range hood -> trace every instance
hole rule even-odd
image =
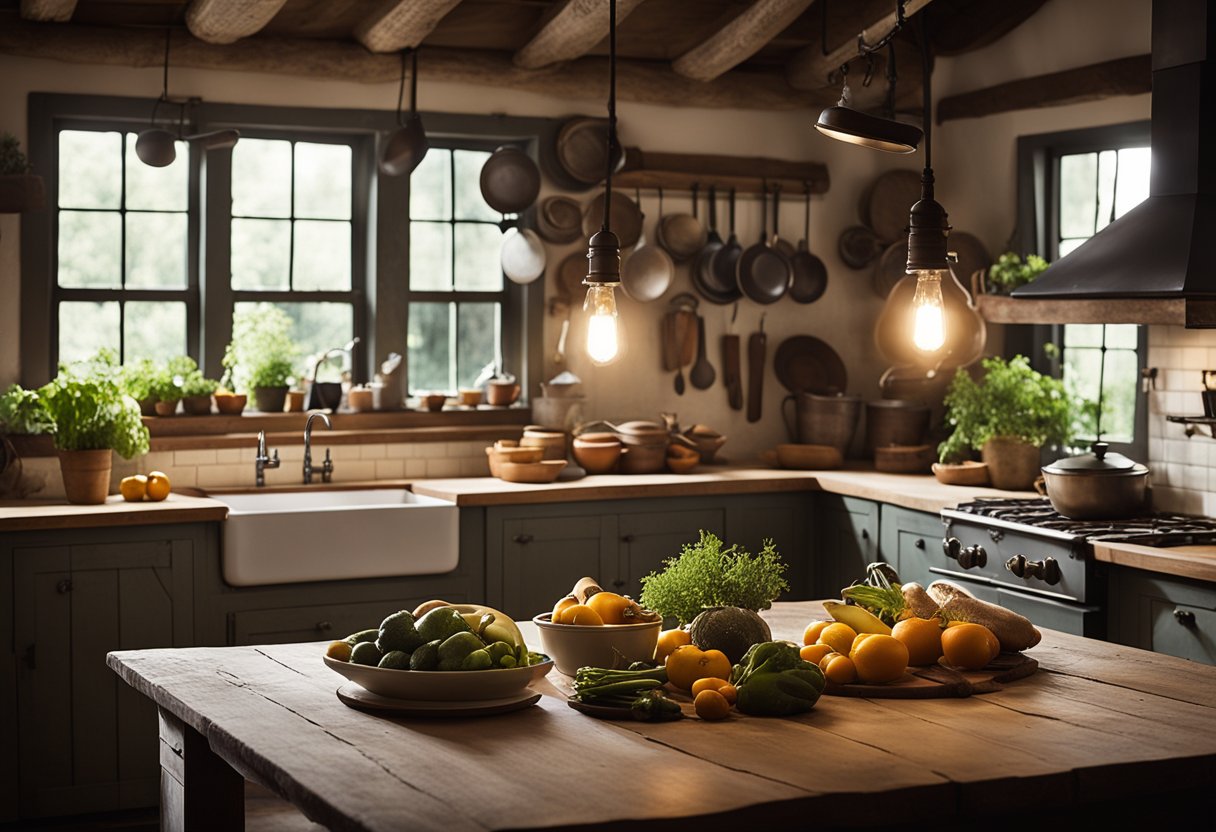
[[[1037,280],[1012,292],[1014,298],[1034,303],[1046,313],[1044,322],[1179,323],[1192,327],[1216,327],[1216,4],[1203,0],[1154,0],[1152,15],[1152,61],[1153,75],[1151,135],[1152,161],[1149,198],[1049,267]]]

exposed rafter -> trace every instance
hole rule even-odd
[[[512,62],[520,68],[535,69],[584,56],[608,35],[608,18],[603,0],[566,0],[555,7],[533,38],[516,52]],[[616,20],[618,25],[644,0],[618,0]]]
[[[20,7],[20,16],[24,19],[39,22],[66,22],[70,20],[77,4],[77,0],[21,0]]]
[[[897,23],[897,13],[893,1],[879,4],[870,4],[876,9],[871,19],[863,24],[859,31],[848,33],[848,38],[844,42],[834,46],[829,43],[826,55],[822,44],[816,44],[805,48],[791,59],[786,66],[786,80],[791,87],[802,90],[820,90],[830,72],[858,55],[858,35],[868,43],[876,43],[888,34]],[[905,4],[905,15],[909,18],[929,5],[932,0],[908,0]]]
[[[286,0],[192,0],[186,12],[186,23],[191,33],[199,39],[212,44],[229,44],[259,32],[278,12]]]
[[[815,0],[757,0],[707,40],[673,61],[672,68],[681,76],[704,82],[713,80],[753,55],[774,37],[789,26]]]
[[[354,34],[357,40],[370,51],[378,53],[393,52],[418,46],[452,8],[458,5],[461,0],[381,0],[377,7],[355,27]]]

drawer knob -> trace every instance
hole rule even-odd
[[[327,621],[319,621],[315,626],[316,630],[323,633],[331,631],[333,626],[331,622]]]
[[[1196,623],[1194,614],[1191,610],[1176,609],[1172,612],[1175,618],[1183,627],[1193,628]]]
[[[617,589],[620,589],[624,587],[626,582],[620,579],[612,581],[612,586]]]
[[[61,579],[56,586],[56,590],[58,594],[65,594],[71,592],[73,588],[72,580],[68,579]]]
[[[533,536],[529,534],[524,533],[514,536],[513,541],[518,544],[525,545],[529,543],[533,540]]]
[[[870,538],[870,533],[868,529],[861,529],[861,538],[868,541]]]
[[[633,543],[636,537],[632,534],[626,534],[621,536],[621,541],[627,544]]]

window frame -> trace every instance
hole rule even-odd
[[[1019,136],[1017,140],[1017,225],[1011,240],[1023,252],[1039,252],[1053,263],[1058,256],[1059,228],[1059,174],[1060,156],[1151,145],[1150,120],[1140,121],[1049,133]],[[1061,379],[1064,332],[1062,324],[1010,327],[1006,342],[1006,353],[1022,353],[1030,356],[1032,366],[1039,371]],[[1148,454],[1148,417],[1147,398],[1138,386],[1135,411],[1135,434],[1131,443],[1110,443],[1112,449],[1135,459],[1146,459]],[[1141,380],[1147,366],[1148,350],[1148,325],[1140,325],[1136,350]],[[1047,354],[1048,343],[1060,350],[1052,357]]]
[[[385,177],[376,168],[379,146],[397,126],[395,111],[212,103],[201,101],[193,108],[194,124],[201,131],[232,127],[259,136],[276,133],[296,141],[339,139],[352,145],[352,293],[357,292],[354,315],[355,333],[363,335],[351,358],[354,380],[369,380],[374,367],[392,351],[406,356],[410,301],[424,301],[437,293],[409,291],[409,176]],[[63,125],[139,132],[148,126],[153,99],[31,92],[28,103],[28,152],[31,163],[45,178],[54,209],[24,217],[21,232],[21,384],[38,387],[55,373],[54,313],[56,288],[57,136]],[[232,290],[230,276],[230,203],[217,199],[220,181],[227,193],[231,172],[231,150],[191,152],[189,178],[188,281],[196,306],[188,309],[188,352],[209,377],[220,378],[222,351],[230,339],[232,305],[245,293]],[[552,153],[561,119],[496,115],[421,113],[432,145],[490,149],[511,143],[527,151],[550,176],[557,169]],[[541,381],[544,298],[543,280],[524,286],[504,279],[501,350],[504,366],[515,371],[525,392]],[[324,301],[329,292],[295,291],[287,301]],[[519,216],[519,227],[534,226],[534,207]],[[156,290],[100,290],[139,292],[137,299],[155,300]],[[493,293],[452,292],[466,302]],[[276,301],[275,292],[251,292],[260,299]]]

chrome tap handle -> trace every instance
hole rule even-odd
[[[257,439],[257,449],[255,457],[255,481],[257,487],[264,487],[265,483],[264,470],[268,468],[273,469],[280,467],[280,461],[277,449],[275,449],[272,456],[267,455],[265,432],[259,431]]]
[[[325,458],[322,467],[322,481],[325,483],[330,483],[332,479],[332,475],[334,467],[332,461],[330,448],[327,448]]]

